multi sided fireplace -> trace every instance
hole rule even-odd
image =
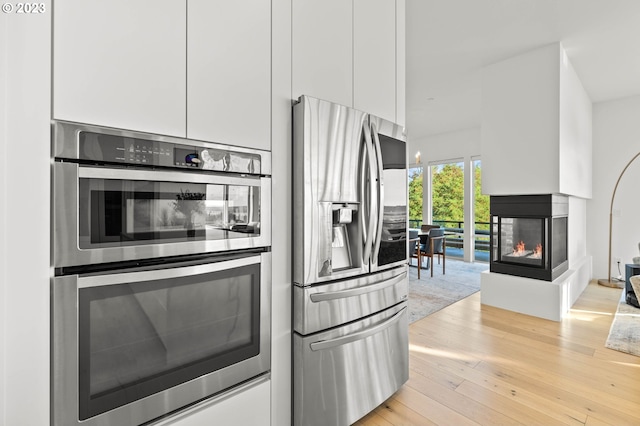
[[[568,227],[568,197],[555,194],[541,195],[490,196],[490,209],[492,229],[491,242],[490,271],[500,273],[548,281],[553,281],[568,269],[567,231]]]

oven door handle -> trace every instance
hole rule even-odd
[[[312,302],[317,302],[328,301],[351,297],[357,296],[381,290],[385,288],[390,287],[406,279],[406,272],[390,279],[373,284],[349,289],[330,292],[326,292],[311,294],[310,298]]]
[[[261,263],[261,255],[256,255],[237,259],[199,265],[161,269],[133,272],[88,276],[78,278],[78,288],[84,288],[123,284],[129,284],[134,283],[192,276],[232,269]]]
[[[150,171],[143,170],[88,167],[78,166],[78,178],[85,178],[111,180],[125,180],[158,181],[188,183],[219,184],[260,186],[260,177],[234,177],[188,172]]]
[[[313,351],[325,350],[355,342],[376,334],[390,327],[400,320],[401,316],[405,313],[408,307],[404,307],[390,318],[381,323],[357,332],[333,339],[310,343],[310,349]]]

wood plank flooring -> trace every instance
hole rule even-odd
[[[480,304],[480,292],[473,295],[410,325],[409,331],[410,351],[410,379],[396,394],[355,425],[362,426],[439,425],[640,425],[640,358],[605,348],[605,343],[622,290],[599,286],[593,280],[571,309],[570,315],[561,322],[549,321]]]

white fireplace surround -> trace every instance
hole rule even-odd
[[[486,271],[481,273],[481,303],[488,305],[550,320],[559,321],[568,313],[570,308],[587,286],[589,282],[591,267],[591,257],[583,257],[579,262],[552,282]]]
[[[569,196],[568,233],[568,248],[569,270],[551,282],[491,272],[483,273],[481,279],[481,302],[485,304],[559,322],[588,284],[591,276],[591,257],[586,255],[586,201],[592,197],[592,109],[591,102],[560,43],[555,43],[485,67],[482,76],[482,108],[481,147],[483,166],[482,193],[489,195],[564,194]],[[536,176],[525,182],[512,176]]]

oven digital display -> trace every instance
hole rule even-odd
[[[201,166],[201,161],[199,157],[199,153],[193,148],[177,148],[177,146],[174,150],[174,162],[175,166],[182,167],[188,167],[197,168]]]
[[[172,166],[174,153],[174,144],[159,141],[155,141],[109,134],[103,134],[88,132],[81,132],[79,136],[79,158],[84,160],[121,163],[150,166]],[[190,153],[194,151],[194,148],[189,148]]]

